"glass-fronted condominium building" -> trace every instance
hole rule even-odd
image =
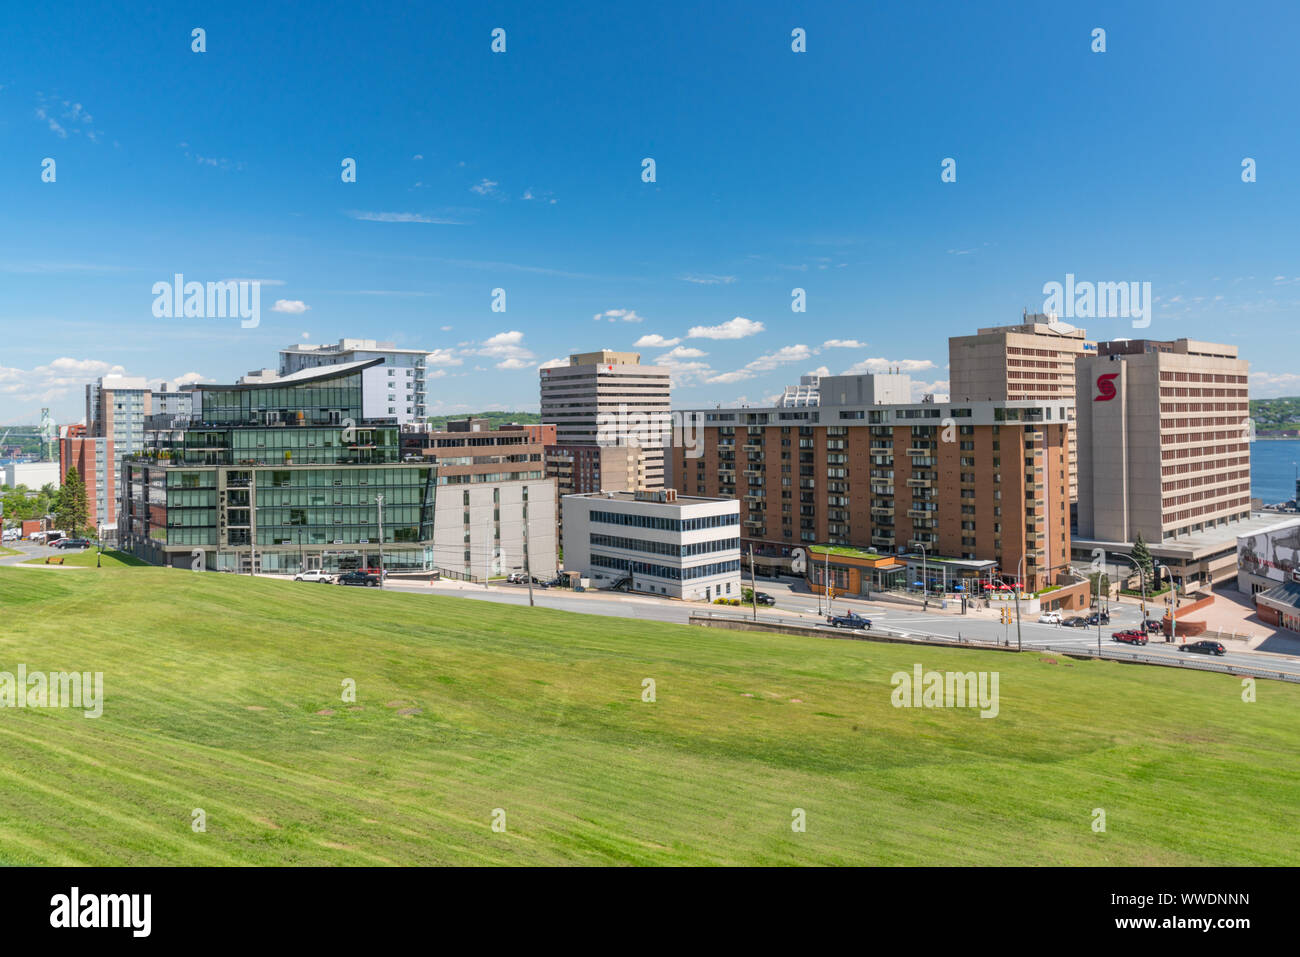
[[[195,414],[188,427],[153,433],[146,449],[124,460],[120,531],[127,549],[153,563],[234,571],[294,572],[315,567],[333,571],[381,566],[390,571],[433,569],[433,533],[437,467],[423,462],[402,462],[397,425],[369,423],[362,415],[362,373],[382,359],[301,371],[278,379],[233,385],[200,385],[195,390]]]

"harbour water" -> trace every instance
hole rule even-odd
[[[1295,498],[1296,463],[1300,461],[1300,440],[1257,440],[1251,444],[1252,496],[1261,499],[1264,504],[1274,504]]]

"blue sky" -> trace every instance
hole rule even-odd
[[[1156,302],[1151,327],[1136,332],[1125,319],[1079,320],[1095,338],[1185,336],[1235,343],[1252,365],[1254,396],[1300,394],[1296,341],[1300,270],[1295,228],[1300,177],[1293,39],[1300,21],[1295,5],[862,3],[659,3],[649,4],[321,4],[270,9],[266,4],[21,6],[7,12],[0,87],[0,423],[33,422],[46,404],[61,423],[81,419],[83,383],[104,372],[222,382],[275,362],[279,347],[356,335],[438,353],[434,409],[537,408],[537,365],[579,350],[633,348],[676,367],[675,404],[761,401],[804,373],[905,367],[924,386],[944,389],[947,338],[1041,309],[1047,281],[1150,281]],[[237,319],[154,318],[152,286],[179,273],[196,281],[263,279],[261,325],[242,329]],[[206,29],[207,53],[191,52],[192,28]],[[957,160],[957,182],[940,182],[943,158]],[[357,182],[340,181],[343,158],[357,160]],[[1257,161],[1257,182],[1241,182],[1243,157]],[[793,28],[806,30],[807,53],[791,52]],[[793,288],[806,289],[807,312],[791,312]],[[506,53],[491,52],[491,30],[506,30]],[[1106,53],[1091,52],[1093,28],[1106,29]],[[642,182],[642,158],[655,158],[656,183]],[[43,158],[56,160],[56,182],[41,182]],[[506,312],[491,311],[494,288],[506,290]]]

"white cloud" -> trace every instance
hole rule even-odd
[[[426,366],[458,366],[463,364],[463,360],[455,355],[453,351],[449,349],[435,349],[427,355],[426,362]]]
[[[466,225],[461,221],[429,216],[424,214],[404,212],[381,212],[359,211],[354,210],[347,213],[351,218],[361,221],[393,223],[412,223],[450,225]]]
[[[850,349],[863,348],[868,344],[854,339],[830,339],[823,343],[822,348],[846,348]]]
[[[761,373],[768,372],[783,364],[806,361],[813,355],[813,351],[805,344],[797,344],[783,347],[772,353],[763,355],[748,363],[741,369],[716,375],[707,379],[708,383],[727,384],[752,378]]]
[[[304,302],[300,300],[277,299],[274,303],[272,307],[273,312],[297,314],[305,313],[310,307]]]
[[[416,161],[421,160],[424,158],[422,154],[417,153],[411,158]]]
[[[84,385],[101,376],[127,374],[124,367],[99,360],[60,357],[45,365],[28,370],[0,365],[0,404],[5,420],[10,423],[33,423],[38,420],[40,406],[53,406],[56,419],[67,419],[67,412],[61,413],[58,407],[62,401],[64,409],[84,410]],[[82,417],[79,410],[77,421]]]
[[[684,359],[695,359],[708,355],[704,351],[691,347],[679,346],[661,355],[655,360],[657,365]]]
[[[821,377],[830,376],[831,372],[827,366],[823,365],[807,373],[809,375],[813,375]]]
[[[706,285],[731,284],[736,281],[736,276],[725,276],[705,274],[701,275],[690,274],[680,277],[682,280],[696,284]]]
[[[895,369],[903,373],[909,373],[938,368],[933,361],[910,359],[895,360],[884,358],[868,358],[853,365],[840,374],[847,375],[854,375],[872,373],[884,373]]]
[[[628,309],[609,309],[592,317],[596,321],[606,320],[611,322],[620,321],[638,323],[643,321],[643,317],[639,316],[634,310]]]
[[[1255,371],[1250,373],[1250,385],[1249,390],[1251,398],[1274,398],[1300,395],[1300,373],[1272,373],[1264,371]]]
[[[920,402],[926,394],[950,394],[949,380],[938,380],[931,382],[912,382],[912,402]]]
[[[669,339],[657,334],[647,334],[642,336],[633,344],[635,348],[648,348],[669,347],[674,346],[681,342],[681,338],[675,338]]]
[[[470,187],[470,190],[480,195],[487,196],[492,196],[497,195],[497,190],[498,182],[483,178],[479,183]]]
[[[740,339],[765,331],[763,323],[755,321],[742,317],[736,317],[728,321],[715,326],[695,326],[688,331],[687,338],[732,339]]]
[[[447,332],[452,331],[453,327],[450,325],[445,325],[440,327],[440,331]]]
[[[567,367],[570,361],[566,358],[553,358],[543,363],[539,364],[538,369],[552,368],[558,368]]]
[[[496,368],[504,370],[515,370],[531,366],[535,361],[535,355],[523,345],[524,332],[513,330],[496,334],[469,350],[470,354],[484,356],[497,359]]]

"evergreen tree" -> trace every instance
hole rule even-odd
[[[85,532],[89,524],[85,487],[76,467],[71,467],[66,474],[54,504],[55,524],[72,536],[79,536]]]
[[[1142,568],[1149,591],[1154,589],[1153,566],[1153,559],[1140,531],[1136,537],[1132,551],[1130,556],[1134,562]]]

